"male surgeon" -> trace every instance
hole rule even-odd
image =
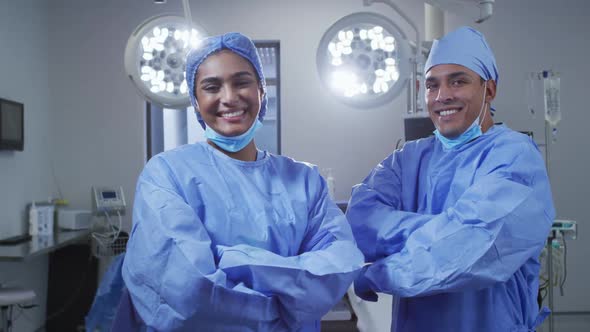
[[[498,70],[492,50],[481,33],[469,27],[462,27],[434,42],[425,66],[425,96],[430,117],[436,128],[434,136],[409,142],[377,165],[364,180],[353,188],[347,215],[359,246],[369,263],[355,283],[356,294],[367,300],[376,300],[376,291],[394,295],[391,330],[398,332],[444,331],[463,332],[534,331],[547,315],[547,310],[539,311],[537,296],[539,284],[539,257],[555,215],[547,173],[540,152],[530,137],[514,131],[503,125],[495,125],[491,117],[490,104],[495,99],[498,80]]]

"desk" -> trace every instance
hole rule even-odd
[[[0,261],[27,261],[37,256],[49,253],[58,249],[87,239],[90,234],[90,230],[77,230],[75,231],[58,231],[52,235],[38,236],[34,236],[28,241],[13,245],[4,245],[0,246]]]

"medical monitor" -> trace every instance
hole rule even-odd
[[[14,150],[23,151],[24,147],[24,104],[0,98],[0,150]]]
[[[429,117],[413,117],[411,118],[405,118],[404,121],[405,141],[409,141],[427,137],[433,135],[433,132],[435,129],[434,125]]]

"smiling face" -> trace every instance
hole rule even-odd
[[[195,77],[195,94],[201,116],[206,125],[218,133],[225,136],[236,136],[244,133],[250,128],[256,119],[260,110],[263,92],[253,67],[246,59],[228,50],[223,50],[207,57],[199,67]]]
[[[480,119],[483,133],[494,124],[489,114],[489,104],[495,96],[495,81],[489,80],[485,85],[477,73],[463,66],[454,64],[441,64],[433,67],[426,73],[426,100],[431,120],[442,135],[448,138],[454,138],[466,131],[481,113]],[[486,90],[484,106],[484,92]]]

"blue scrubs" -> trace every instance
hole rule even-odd
[[[539,255],[544,245],[555,214],[547,175],[541,155],[530,138],[498,124],[476,139],[454,150],[445,150],[434,137],[409,142],[378,165],[361,184],[354,187],[347,214],[359,246],[369,262],[374,262],[359,279],[375,291],[394,294],[392,332],[425,331],[481,332],[490,331],[532,331],[542,320],[537,303],[539,280]]]
[[[149,161],[138,180],[133,215],[134,222],[122,272],[134,306],[149,330],[182,331],[319,331],[321,317],[340,300],[358,273],[363,262],[363,256],[356,246],[349,226],[343,214],[328,196],[326,183],[319,174],[316,167],[284,157],[259,152],[259,161],[246,162],[230,158],[204,142],[185,146],[155,156]]]

